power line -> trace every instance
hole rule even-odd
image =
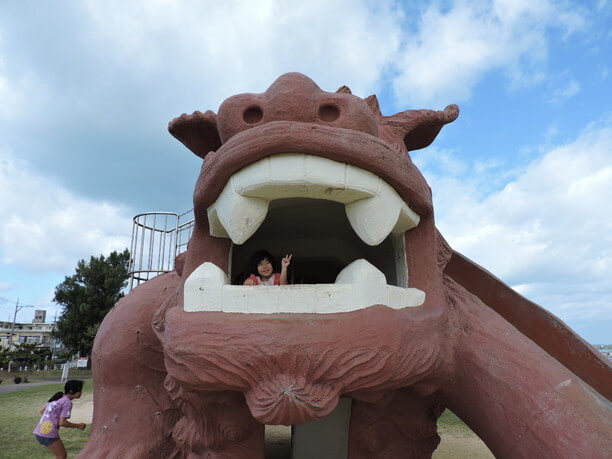
[[[14,303],[12,304],[19,302],[19,299],[9,299],[5,297],[1,296],[0,297],[0,306],[1,306],[7,303]],[[38,305],[26,304],[21,303],[21,306],[25,307],[46,308],[53,308],[53,306],[42,306]]]
[[[3,297],[0,296],[0,305],[4,305],[6,303],[15,303],[19,302],[19,299],[13,300],[15,299],[10,299]],[[24,303],[20,304],[24,307],[46,307],[44,306],[40,306],[28,304],[22,304]]]

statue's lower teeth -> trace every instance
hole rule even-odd
[[[345,204],[346,214],[353,229],[366,244],[373,246],[380,244],[390,233],[402,233],[418,225],[419,217],[399,196],[393,188],[374,174],[352,166],[320,157],[302,154],[283,154],[265,158],[242,169],[232,176],[217,199],[207,210],[211,235],[218,237],[229,237],[236,244],[242,244],[254,234],[266,218],[269,200],[288,198],[307,198],[331,200]]]
[[[278,286],[259,286],[253,287],[229,285],[225,273],[213,263],[203,263],[186,280],[184,290],[184,311],[217,311],[243,313],[337,313],[363,309],[373,305],[380,304],[396,309],[419,306],[425,302],[425,292],[415,288],[405,288],[387,285],[384,274],[365,260],[361,259],[353,262],[341,271],[334,284],[292,285]]]

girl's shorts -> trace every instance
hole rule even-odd
[[[52,438],[44,437],[34,434],[34,435],[36,439],[41,445],[45,446],[49,446],[59,440],[59,437]]]

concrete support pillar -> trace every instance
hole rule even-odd
[[[312,421],[307,423],[296,425],[292,427],[292,459],[347,459],[348,447],[349,427],[351,411],[352,399],[348,398],[341,398],[336,408],[328,415],[318,420]]]

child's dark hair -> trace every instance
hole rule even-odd
[[[65,394],[75,394],[82,391],[83,385],[83,381],[79,380],[70,380],[65,383],[64,390]]]
[[[58,400],[64,396],[64,393],[60,391],[61,392],[56,392],[48,401],[49,403],[54,401]]]
[[[258,265],[262,260],[267,259],[274,268],[275,266],[275,261],[273,256],[268,252],[264,250],[256,251],[251,258],[249,266],[249,274],[253,274],[257,276],[259,275],[257,268]]]

